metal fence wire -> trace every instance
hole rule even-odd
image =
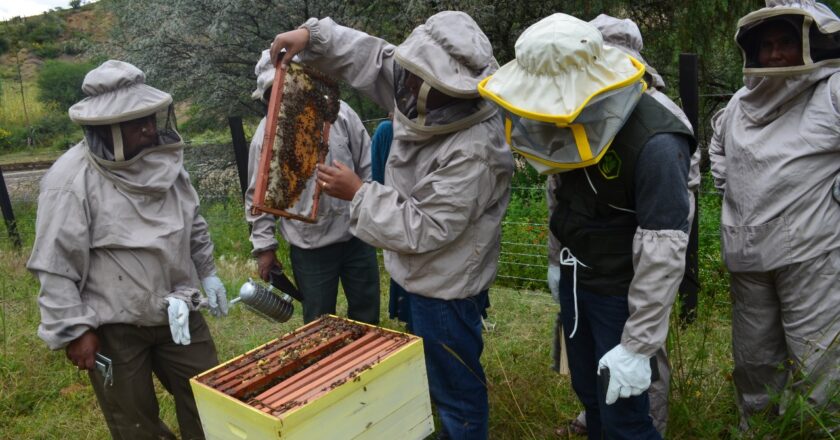
[[[201,199],[201,210],[210,225],[218,254],[233,253],[246,258],[250,255],[249,230],[244,218],[244,211],[232,146],[228,144],[210,144],[206,145],[190,145],[185,150],[185,166]],[[501,251],[496,286],[525,291],[545,291],[547,266],[548,214],[545,202],[545,189],[541,186],[513,186],[510,204],[502,225]],[[38,195],[38,183],[42,174],[4,173],[17,220],[17,229],[26,247],[30,246],[34,238],[34,226]],[[715,229],[705,231],[701,230],[701,241],[717,241]],[[0,248],[11,248],[11,241],[5,230],[0,235]],[[710,190],[705,195],[713,195]],[[383,276],[387,276],[383,267]]]

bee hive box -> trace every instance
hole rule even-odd
[[[340,105],[338,84],[314,70],[292,62],[286,70],[276,69],[274,84],[268,106],[262,149],[257,174],[253,203],[255,211],[260,211],[308,222],[315,222],[320,191],[315,182],[314,176],[316,164],[323,162],[329,150],[329,132],[331,124],[336,120]],[[308,187],[312,198],[302,200],[301,196]]]
[[[417,337],[331,316],[326,316],[190,379],[204,431],[208,439],[422,439],[434,432],[423,351],[422,340]]]

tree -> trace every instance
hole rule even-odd
[[[85,76],[94,66],[87,64],[81,64],[52,60],[47,60],[42,67],[37,78],[40,100],[46,103],[56,105],[59,109],[64,110],[85,97],[81,88]]]
[[[72,0],[69,2],[69,6],[73,9],[79,9],[81,5],[82,1],[80,0]]]
[[[397,44],[430,15],[443,10],[460,10],[468,13],[476,20],[491,40],[497,60],[502,64],[514,58],[514,44],[523,30],[546,15],[561,11],[588,21],[600,13],[631,18],[641,27],[646,47],[642,54],[672,85],[671,94],[676,90],[679,52],[694,52],[700,56],[700,93],[730,93],[741,86],[741,59],[733,40],[737,21],[741,16],[764,5],[764,0],[688,0],[677,2],[666,0],[631,1],[627,0],[502,0],[490,2],[474,0],[439,0],[431,1],[363,0],[352,2],[336,0],[183,0],[176,2],[165,0],[113,0],[109,7],[118,20],[112,41],[117,43],[103,50],[111,57],[123,57],[144,69],[155,84],[173,92],[177,99],[189,99],[202,107],[205,116],[221,120],[227,114],[261,114],[261,106],[249,98],[255,83],[253,68],[261,50],[268,48],[276,33],[296,28],[308,17],[331,17],[339,23],[362,30]],[[364,119],[385,115],[355,93],[344,93],[345,97]],[[823,0],[836,11],[840,0]]]

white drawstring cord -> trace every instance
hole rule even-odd
[[[579,264],[588,268],[585,264],[579,261],[572,253],[568,247],[562,247],[560,254],[560,265],[573,266],[573,292],[574,314],[574,325],[569,337],[571,340],[576,333],[578,322],[577,284],[577,267]]]

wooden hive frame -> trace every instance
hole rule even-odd
[[[387,438],[420,439],[434,432],[421,338],[331,316],[322,318],[193,378],[191,384],[207,438],[274,439],[346,438],[371,439]]]
[[[283,102],[286,74],[286,69],[279,68],[280,60],[278,57],[272,89],[270,96],[260,159],[257,170],[257,175],[252,205],[252,214],[262,212],[310,223],[317,222],[318,207],[322,188],[315,184],[312,203],[312,210],[309,216],[305,216],[285,210],[268,206],[266,200],[271,174],[270,169],[274,154],[274,147],[277,131],[279,115]],[[330,122],[325,121],[322,128],[321,140],[322,148],[316,163],[323,164],[329,147],[329,135],[331,126]],[[332,86],[336,86],[332,80],[311,69],[305,68],[302,70],[314,80],[328,84]],[[336,112],[339,104],[336,102]]]

